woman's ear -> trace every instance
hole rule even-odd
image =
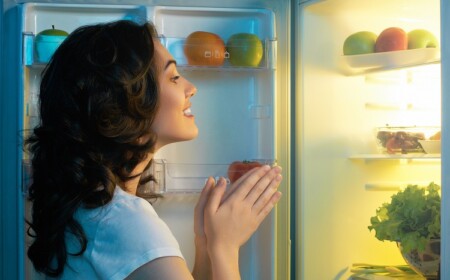
[[[138,137],[136,141],[138,145],[142,145],[146,143],[150,140],[150,136],[151,135],[148,134]]]

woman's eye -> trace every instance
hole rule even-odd
[[[181,76],[177,75],[175,77],[174,75],[171,79],[170,78],[171,82],[176,83],[177,81]]]

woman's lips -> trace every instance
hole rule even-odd
[[[191,113],[191,108],[188,108],[183,111],[183,112],[185,116],[193,116],[192,111]]]

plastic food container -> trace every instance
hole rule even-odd
[[[440,131],[440,127],[417,127],[413,126],[409,127],[388,127],[380,127],[376,129],[376,139],[378,146],[379,152],[384,153],[393,154],[400,153],[404,154],[413,153],[425,153],[424,149],[420,142],[420,141],[429,139],[439,131]]]
[[[37,57],[37,62],[44,63],[48,63],[56,50],[60,45],[66,38],[68,36],[46,35],[37,35],[35,41],[35,45]]]
[[[441,152],[441,140],[419,140],[419,142],[424,150],[426,154],[440,154]]]

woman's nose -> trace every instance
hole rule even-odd
[[[193,84],[189,83],[189,86],[187,90],[187,95],[190,97],[194,96],[197,92],[197,89]]]

